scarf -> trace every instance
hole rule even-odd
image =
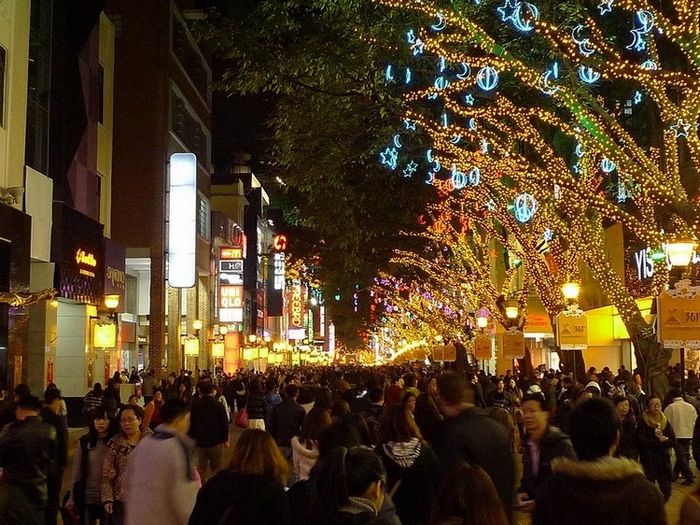
[[[405,468],[410,468],[414,463],[416,459],[420,456],[421,448],[421,444],[419,438],[412,438],[406,442],[394,442],[390,441],[382,445],[382,447],[387,456],[395,462],[398,466]]]
[[[661,411],[658,416],[652,416],[649,411],[645,411],[642,416],[645,423],[650,427],[654,428],[658,428],[664,431],[668,422],[666,415]]]
[[[346,503],[339,508],[337,511],[354,515],[369,512],[374,516],[378,516],[378,511],[374,503],[369,499],[362,497],[355,497],[351,496]]]

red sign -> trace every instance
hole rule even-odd
[[[275,251],[279,252],[283,252],[287,250],[287,237],[284,235],[277,235],[273,237],[273,241],[272,246]]]
[[[239,285],[234,286],[222,285],[219,292],[219,308],[243,308],[244,291],[244,287]]]
[[[47,384],[55,383],[54,382],[54,361],[53,357],[49,357],[47,361]]]
[[[243,259],[243,248],[228,247],[220,249],[220,259]]]

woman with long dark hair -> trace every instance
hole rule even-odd
[[[327,410],[321,406],[315,406],[305,417],[301,428],[301,432],[299,436],[294,436],[291,441],[293,453],[293,463],[297,476],[298,481],[308,479],[311,468],[317,463],[319,455],[318,444],[318,440],[321,433],[325,428],[331,425],[331,419]]]
[[[70,485],[69,498],[66,504],[66,508],[73,508],[80,517],[80,523],[84,525],[94,525],[98,520],[103,524],[105,520],[101,497],[102,468],[108,449],[108,443],[116,431],[115,427],[105,407],[92,408],[89,417],[89,429],[88,433],[80,437],[74,459],[72,477]]]
[[[627,396],[620,394],[613,397],[613,402],[620,417],[622,426],[619,445],[616,452],[616,456],[621,457],[625,457],[631,459],[638,460],[639,454],[636,437],[637,431],[637,420],[634,412],[630,407],[630,402]]]

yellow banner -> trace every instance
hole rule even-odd
[[[658,338],[666,348],[700,348],[700,293],[692,293],[699,291],[694,289],[699,287],[690,287],[686,290],[682,289],[669,290],[658,296]]]
[[[509,330],[503,334],[503,357],[506,359],[523,359],[525,352],[525,341],[523,332],[516,330]]]
[[[559,314],[556,319],[556,333],[558,345],[562,350],[587,349],[589,343],[588,330],[588,319],[585,312],[579,311],[575,313],[566,311]]]
[[[492,359],[492,348],[491,341],[490,337],[483,335],[478,335],[474,342],[474,353],[476,359]]]

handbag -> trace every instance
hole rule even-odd
[[[244,428],[248,428],[249,424],[249,419],[248,415],[247,408],[243,407],[238,413],[235,419],[234,424],[239,427]]]

